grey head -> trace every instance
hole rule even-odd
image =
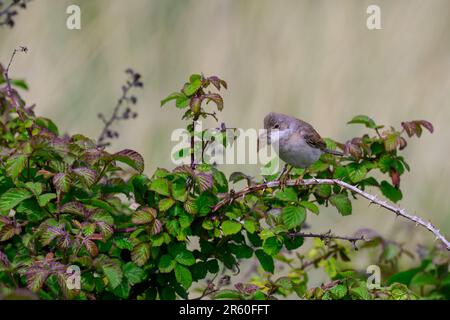
[[[279,131],[290,129],[292,130],[298,128],[300,120],[290,116],[284,114],[272,112],[270,112],[264,119],[264,129],[269,130],[281,130]]]

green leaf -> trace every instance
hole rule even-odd
[[[300,204],[303,207],[307,209],[313,213],[317,215],[318,213],[319,215],[319,209],[314,203],[307,201],[301,201]]]
[[[292,202],[296,202],[297,200],[297,194],[293,188],[287,188],[283,191],[279,190],[275,193],[275,197],[280,200],[285,201]]]
[[[165,98],[161,101],[161,107],[163,106],[168,102],[172,100],[176,100],[184,97],[186,96],[182,93],[178,92],[174,92]]]
[[[172,184],[172,196],[175,200],[183,202],[185,202],[187,198],[188,193],[187,192],[186,185],[186,181],[183,179],[176,179]]]
[[[158,206],[159,210],[162,212],[164,212],[168,210],[175,204],[175,200],[171,198],[165,198],[161,200],[160,199]]]
[[[47,193],[42,195],[41,195],[37,198],[40,207],[44,207],[52,200],[56,198],[56,194],[54,193]]]
[[[158,178],[154,180],[153,180],[150,185],[150,190],[154,191],[159,194],[166,196],[170,196],[169,187],[169,183],[166,179],[162,178]]]
[[[191,251],[186,250],[188,249],[183,249],[174,256],[176,262],[177,262],[186,266],[190,266],[194,264],[195,264],[195,258]]]
[[[175,267],[175,276],[178,283],[182,285],[183,288],[187,290],[191,286],[192,282],[192,275],[189,269],[179,264],[178,263]]]
[[[159,261],[158,268],[162,273],[167,273],[171,272],[174,268],[176,264],[176,262],[172,256],[166,254],[161,257]]]
[[[214,300],[222,300],[220,299],[229,300],[233,299],[236,300],[240,300],[241,298],[241,294],[239,291],[226,289],[218,292],[214,295]]]
[[[351,288],[350,290],[350,294],[358,299],[365,300],[372,300],[372,298],[367,288],[367,284],[365,282],[361,282],[360,286],[359,287]]]
[[[141,225],[143,224],[147,224],[151,222],[156,218],[157,214],[156,210],[153,208],[144,208],[142,209],[137,211],[133,213],[132,218],[132,222],[135,224]]]
[[[242,229],[242,225],[238,222],[227,220],[222,223],[222,229],[223,233],[225,236],[232,235],[237,233]]]
[[[18,155],[20,156],[15,156],[8,159],[6,163],[6,167],[7,175],[13,179],[14,180],[16,180],[22,171],[25,167],[27,159],[25,155]]]
[[[367,169],[364,165],[354,164],[353,163],[347,166],[348,174],[348,175],[353,183],[357,183],[364,179],[367,173]]]
[[[183,89],[183,93],[189,97],[196,93],[198,89],[202,86],[202,82],[201,79],[197,78],[194,78],[192,82],[188,83]]]
[[[331,193],[331,186],[329,185],[317,185],[314,190],[314,193],[321,198],[326,198],[330,197]]]
[[[386,181],[382,181],[380,187],[380,189],[384,196],[385,196],[389,199],[394,202],[397,202],[402,199],[402,194],[401,190],[396,188],[390,184]]]
[[[36,118],[36,123],[38,126],[43,127],[49,130],[55,134],[55,135],[59,135],[59,131],[57,127],[52,120],[45,118],[41,117],[37,117],[39,118]]]
[[[10,189],[3,194],[0,198],[0,211],[5,211],[9,210],[13,208],[20,203],[25,200],[32,197],[33,195],[30,191],[26,189],[14,188]]]
[[[282,247],[283,243],[281,240],[276,237],[271,237],[267,239],[266,239],[263,244],[263,248],[264,252],[271,256],[276,256],[274,255],[278,254]]]
[[[142,156],[137,152],[133,150],[127,149],[126,149],[112,155],[114,160],[115,160],[126,164],[138,171],[140,173],[142,173],[144,169],[144,160]]]
[[[213,260],[208,260],[206,263],[206,267],[210,273],[215,274],[219,272],[219,265],[217,260],[215,259],[211,259]]]
[[[347,195],[343,193],[339,193],[341,194],[335,194],[331,196],[329,200],[332,205],[336,207],[340,214],[344,216],[350,215],[352,212],[352,206],[350,200],[349,200]]]
[[[123,273],[120,267],[115,263],[111,263],[102,266],[102,269],[107,278],[110,285],[112,289],[113,289],[120,285],[122,281],[123,277]]]
[[[125,276],[128,280],[129,284],[134,285],[141,282],[145,279],[146,274],[145,271],[132,262],[128,262],[123,268],[123,272]]]
[[[26,184],[25,182],[25,187],[32,192],[35,196],[39,196],[42,192],[43,188],[43,184],[42,183],[34,182],[27,182]]]
[[[12,79],[11,82],[12,85],[16,87],[20,88],[24,90],[28,90],[29,89],[28,84],[24,81],[26,80],[18,79]]]
[[[350,121],[346,124],[363,124],[367,127],[372,129],[377,128],[377,126],[373,119],[372,119],[367,116],[363,115],[359,115],[357,116],[356,116]]]
[[[282,217],[283,222],[289,230],[290,229],[294,228],[300,225],[305,221],[306,217],[306,211],[304,207],[288,206],[282,209],[281,217]]]
[[[304,242],[304,238],[299,236],[293,237],[293,238],[286,236],[284,236],[284,244],[287,250],[294,250],[302,246]]]
[[[78,168],[72,169],[72,171],[76,176],[80,178],[82,182],[89,186],[91,186],[96,181],[97,175],[96,171],[93,170],[86,167],[82,167]]]
[[[418,267],[420,268],[415,268],[400,272],[393,275],[388,279],[387,284],[389,286],[394,283],[400,283],[409,286],[414,276],[421,271],[422,271],[422,268]]]
[[[136,263],[138,266],[142,266],[147,262],[150,257],[151,249],[150,243],[146,242],[144,242],[134,247],[131,254],[132,261]]]
[[[435,276],[430,273],[426,272],[420,272],[413,277],[410,284],[412,286],[418,286],[433,285],[437,285],[438,283],[438,281]]]
[[[250,233],[255,233],[257,226],[256,227],[256,222],[252,220],[245,220],[244,223],[244,228]]]
[[[260,249],[255,251],[255,254],[260,263],[262,267],[266,272],[273,273],[274,271],[274,262],[272,257],[264,252],[264,251]]]
[[[67,174],[63,173],[57,173],[53,178],[53,183],[56,189],[61,192],[68,192],[70,188],[71,184],[71,180],[69,176]]]
[[[346,286],[342,284],[338,284],[330,289],[329,290],[334,299],[341,299],[345,297],[347,293],[347,288]]]

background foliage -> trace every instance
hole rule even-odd
[[[323,186],[259,190],[219,208],[214,207],[231,192],[233,185],[241,180],[254,185],[254,179],[244,173],[233,173],[229,179],[216,166],[192,163],[169,170],[160,167],[150,176],[144,175],[144,159],[138,152],[128,149],[112,153],[92,139],[82,135],[62,135],[54,121],[36,115],[20,97],[16,89],[26,89],[24,83],[15,81],[15,89],[9,90],[7,83],[0,93],[1,124],[0,129],[0,290],[7,297],[37,297],[44,299],[158,299],[194,298],[193,284],[208,278],[199,298],[274,299],[294,294],[305,299],[374,299],[449,298],[448,253],[438,248],[421,251],[421,264],[413,269],[399,270],[398,259],[404,255],[412,255],[399,244],[384,239],[369,229],[358,232],[367,239],[362,246],[358,241],[336,241],[321,234],[307,253],[289,257],[287,253],[302,246],[306,238],[301,236],[307,216],[319,213],[321,207],[331,205],[343,216],[352,214],[352,195],[339,187]],[[384,195],[395,202],[401,199],[400,178],[409,168],[400,152],[407,144],[406,137],[421,136],[423,129],[433,131],[432,124],[424,120],[403,122],[400,130],[382,126],[365,116],[357,116],[348,123],[365,125],[367,133],[342,145],[328,139],[328,147],[344,149],[350,156],[343,158],[324,156],[305,173],[294,169],[291,177],[334,177],[363,188],[378,187]],[[215,116],[214,109],[223,110],[222,90],[228,86],[221,78],[194,74],[180,91],[172,94],[162,101],[162,106],[174,99],[176,107],[184,111],[188,130],[192,132],[192,121],[202,117]],[[362,249],[374,245],[380,253],[379,262],[388,278],[383,278],[382,288],[367,291],[365,273],[346,265],[353,259],[355,246]],[[239,264],[245,259],[258,260],[260,275],[245,283],[235,282],[226,269],[239,274]],[[330,282],[316,288],[308,286],[309,270],[318,268],[327,271]],[[75,264],[81,268],[81,290],[69,290],[67,268]],[[139,82],[140,76],[130,70],[127,85]],[[280,268],[289,270],[286,276],[279,276]],[[276,176],[266,176],[269,181]]]

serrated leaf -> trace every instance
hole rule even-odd
[[[65,173],[57,173],[53,178],[53,183],[56,189],[61,192],[68,192],[70,188],[71,184],[71,180],[69,176]]]
[[[157,214],[156,210],[153,208],[144,208],[142,209],[137,211],[133,213],[132,218],[132,222],[135,224],[141,225],[143,224],[147,224],[151,222],[156,218]]]
[[[307,201],[302,201],[301,200],[300,205],[307,209],[311,212],[317,215],[317,213],[318,215],[320,210],[319,209],[314,203]]]
[[[22,171],[25,167],[27,159],[25,155],[20,155],[18,156],[14,156],[8,159],[6,163],[6,169],[7,175],[13,179],[14,180],[16,180]]]
[[[210,174],[204,173],[200,173],[195,176],[195,177],[197,185],[199,186],[200,192],[204,192],[204,191],[212,189],[213,185],[213,176]]]
[[[263,249],[265,253],[271,256],[276,256],[274,255],[278,254],[282,247],[282,241],[281,241],[276,237],[269,237],[271,238],[267,238],[263,243]]]
[[[282,211],[281,216],[284,224],[285,224],[288,229],[291,229],[296,227],[300,225],[305,221],[306,217],[306,211],[304,207],[296,206],[287,206],[282,209]]]
[[[32,291],[34,292],[38,292],[40,290],[50,274],[50,272],[44,269],[40,268],[30,267],[27,271],[26,276],[27,288]]]
[[[169,187],[169,183],[166,179],[162,178],[157,178],[151,182],[150,187],[149,189],[156,192],[157,193],[166,196],[170,196]]]
[[[165,198],[160,200],[158,205],[159,211],[164,212],[168,210],[175,204],[175,200],[171,198]]]
[[[386,181],[382,181],[380,185],[380,190],[382,191],[383,195],[390,199],[391,201],[396,202],[397,202],[402,199],[402,194],[401,190],[396,188],[390,184]]]
[[[191,82],[185,85],[184,89],[183,87],[183,92],[185,95],[190,97],[191,96],[196,93],[197,90],[202,86],[202,82],[201,79],[196,78]]]
[[[377,126],[373,119],[369,118],[368,116],[362,115],[357,115],[359,116],[355,116],[352,120],[347,123],[350,124],[364,124],[366,127],[371,128],[377,128]]]
[[[187,290],[191,286],[192,282],[192,275],[189,269],[184,266],[177,264],[175,267],[175,276],[178,283],[182,285],[183,288]]]
[[[146,242],[144,242],[134,247],[134,248],[131,253],[132,261],[137,264],[135,265],[142,266],[147,262],[150,257],[151,249],[150,243]]]
[[[357,183],[364,179],[367,173],[367,169],[364,165],[352,164],[348,166],[347,167],[348,175],[353,183]]]
[[[251,233],[255,233],[256,229],[256,222],[252,220],[245,220],[244,223],[244,227],[247,231]]]
[[[144,160],[142,156],[137,152],[133,150],[127,149],[121,151],[114,154],[113,157],[114,160],[124,163],[128,165],[136,170],[141,174],[144,170]]]
[[[322,184],[323,185],[317,185],[314,189],[314,193],[321,198],[328,198],[331,194],[331,187],[330,185],[326,185]]]
[[[145,275],[146,275],[145,271],[132,262],[128,262],[128,263],[124,265],[123,270],[124,276],[127,278],[130,285],[134,285],[139,283],[143,281],[145,279]]]
[[[72,172],[83,181],[86,185],[90,186],[96,181],[97,175],[96,171],[93,170],[86,167],[82,167],[78,168],[72,169]]]
[[[274,262],[272,257],[264,252],[264,251],[260,249],[255,251],[255,254],[261,265],[264,270],[265,271],[271,273],[275,272],[274,271]]]
[[[287,188],[283,190],[279,190],[275,193],[275,197],[280,200],[290,202],[296,202],[297,200],[297,194],[293,188]]]
[[[108,280],[109,284],[110,285],[112,289],[114,289],[120,285],[122,281],[123,277],[123,273],[120,267],[117,263],[108,263],[110,264],[103,265],[102,268],[103,271]]]
[[[242,229],[242,225],[238,222],[227,220],[222,223],[222,229],[223,233],[225,236],[232,235],[237,233]]]
[[[54,193],[48,193],[41,195],[37,198],[38,200],[39,206],[44,207],[52,200],[56,198],[56,194]]]
[[[336,207],[340,214],[344,216],[349,215],[352,213],[352,207],[351,203],[346,194],[341,193],[339,194],[335,194],[331,196],[329,200],[332,205]]]
[[[174,92],[165,98],[161,101],[161,107],[165,105],[168,102],[172,100],[176,100],[181,98],[186,97],[183,93],[178,92]]]
[[[174,268],[176,264],[176,262],[172,256],[166,254],[161,257],[158,264],[158,269],[163,273],[167,273],[171,272]]]
[[[86,210],[85,206],[81,203],[80,202],[72,201],[73,202],[69,202],[63,205],[60,210],[61,213],[68,213],[84,216]]]
[[[23,201],[27,199],[32,197],[34,195],[29,190],[20,188],[12,188],[14,189],[10,189],[1,195],[0,200],[0,211],[5,211],[9,210],[13,208]]]

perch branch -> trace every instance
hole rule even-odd
[[[363,197],[373,203],[378,205],[394,213],[398,216],[400,216],[413,222],[417,225],[420,225],[434,234],[435,238],[443,243],[448,251],[450,251],[450,243],[442,234],[439,229],[430,222],[426,221],[420,217],[410,214],[404,209],[391,204],[386,201],[379,199],[374,195],[372,195],[354,186],[340,180],[334,179],[310,179],[300,180],[289,180],[284,183],[285,186],[302,186],[319,185],[323,184],[328,185],[337,185]],[[272,181],[248,187],[236,192],[229,193],[226,197],[213,207],[212,211],[215,212],[224,206],[239,198],[251,193],[269,188],[280,188],[280,181]]]
[[[331,230],[326,233],[322,233],[318,234],[319,233],[313,233],[299,232],[290,234],[290,236],[296,237],[311,238],[318,238],[322,240],[327,239],[335,239],[348,241],[354,245],[356,245],[357,240],[358,241],[369,241],[369,239],[364,238],[364,236],[355,237],[347,236],[342,236],[332,235]]]

